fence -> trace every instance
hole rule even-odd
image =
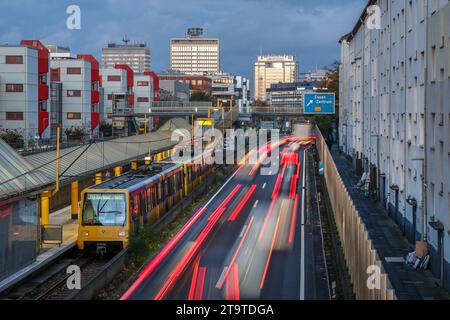
[[[318,128],[316,128],[317,136],[317,148],[320,158],[324,164],[325,170],[324,174],[329,196],[333,211],[335,222],[337,227],[343,250],[356,298],[360,300],[392,300],[396,299],[394,291],[392,287],[378,255],[369,236],[365,226],[338,172],[333,159],[325,141]],[[368,267],[377,266],[380,271],[379,286],[374,289],[370,289],[368,285],[369,277],[373,274]]]

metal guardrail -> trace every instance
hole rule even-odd
[[[41,243],[44,244],[55,244],[60,246],[63,242],[63,226],[61,225],[42,225],[41,228]]]
[[[316,131],[317,139],[316,143],[319,157],[324,163],[324,175],[336,225],[342,245],[344,254],[349,271],[355,295],[358,300],[395,300],[396,296],[389,279],[366,228],[356,207],[345,186],[335,164],[331,154],[319,129],[316,126]],[[380,268],[380,289],[369,289],[367,282],[369,275],[367,271],[370,266],[376,266]]]
[[[294,114],[296,115],[300,114],[304,114],[304,112],[303,108],[293,107],[287,107],[267,106],[254,106],[252,111],[254,112],[252,113],[263,114],[265,113],[270,114],[286,114],[290,115]]]

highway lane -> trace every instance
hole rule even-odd
[[[305,270],[305,266],[312,266],[304,261],[314,257],[305,257],[305,242],[302,221],[305,221],[305,162],[304,155],[307,142],[289,141],[279,147],[278,159],[280,163],[279,167],[268,175],[261,175],[261,169],[257,165],[243,164],[215,195],[204,204],[199,209],[180,231],[175,235],[143,271],[136,281],[121,299],[225,299],[229,300],[248,299],[314,299],[315,294],[311,292],[305,293],[305,288],[309,288],[308,283],[308,274],[314,274],[314,270]]]

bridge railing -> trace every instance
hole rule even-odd
[[[336,225],[337,227],[345,258],[353,286],[353,290],[358,300],[392,300],[396,299],[394,291],[375,248],[364,223],[357,209],[344,184],[325,141],[318,128],[316,128],[317,141],[316,143],[320,159],[324,164],[324,175]],[[368,287],[368,281],[370,274],[368,272],[372,266],[378,267],[380,271],[379,278],[380,287],[372,289]]]
[[[303,114],[303,108],[293,107],[288,107],[268,106],[255,106],[251,109],[253,109],[253,113],[269,113],[267,114],[274,113],[295,114]]]

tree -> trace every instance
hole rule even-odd
[[[22,134],[21,134],[16,130],[9,130],[8,129],[0,131],[0,138],[2,139],[8,144],[12,147],[16,149],[20,149],[24,147],[24,140]]]
[[[211,101],[211,96],[208,92],[202,91],[193,91],[190,97],[191,102],[192,101]]]
[[[339,120],[339,69],[340,65],[339,61],[334,61],[331,66],[326,68],[327,69],[326,78],[321,82],[320,87],[325,89],[318,90],[318,92],[327,92],[335,94],[336,110],[335,115],[329,116],[319,116],[315,117],[315,122],[322,132],[325,137],[329,139],[331,138],[332,131],[333,127],[332,124],[333,118],[336,122],[336,126],[338,126]]]
[[[112,136],[112,124],[106,122],[102,122],[99,127],[99,131],[102,132],[102,133],[104,137],[108,137]]]

